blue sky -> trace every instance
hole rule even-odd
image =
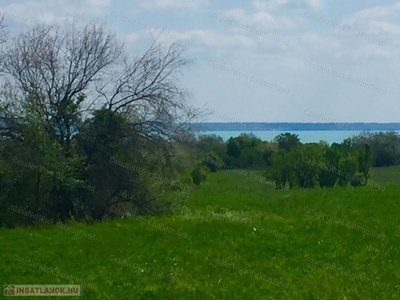
[[[400,2],[395,1],[279,0],[230,1],[186,0],[139,0],[123,1],[101,0],[47,0],[13,1],[3,0],[0,5],[0,11],[5,14],[5,22],[12,33],[30,27],[37,21],[51,24],[74,18],[85,21],[105,22],[125,43],[130,53],[139,53],[149,45],[151,38],[164,29],[159,38],[166,43],[180,42],[186,49],[185,55],[194,62],[185,70],[180,85],[193,93],[193,106],[205,106],[215,113],[202,120],[229,122],[241,121],[264,122],[400,122]]]

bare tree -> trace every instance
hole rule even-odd
[[[7,80],[1,78],[3,82],[0,89],[0,139],[6,138],[19,139],[22,137],[18,136],[18,131],[14,129],[18,126],[18,122],[14,122],[20,115],[21,110],[17,102],[12,101],[12,99],[15,99],[15,91]],[[8,34],[5,30],[4,20],[4,16],[0,15],[0,75],[2,72],[4,64],[3,63],[5,58],[4,45],[7,39]]]
[[[84,181],[97,188],[90,191],[69,182],[60,183],[46,178],[39,171],[26,189],[28,195],[31,191],[35,195],[33,209],[48,208],[60,218],[64,218],[75,208],[79,215],[88,212],[96,218],[101,218],[117,196],[123,192],[134,195],[133,203],[144,212],[156,199],[152,197],[153,188],[143,179],[146,175],[110,162],[110,157],[119,156],[144,170],[149,168],[154,171],[173,174],[174,162],[172,158],[174,150],[169,140],[174,139],[185,129],[185,124],[198,116],[201,112],[190,105],[190,94],[180,89],[179,80],[182,68],[191,62],[184,58],[183,51],[176,43],[166,47],[156,39],[144,54],[138,57],[131,57],[124,52],[124,45],[118,42],[114,34],[108,32],[104,26],[91,24],[81,27],[68,23],[63,26],[39,25],[7,42],[0,70],[2,77],[1,89],[5,101],[0,101],[0,137],[7,140],[7,145],[21,149],[21,153],[40,164],[44,162],[52,168],[65,168],[66,173],[80,183]],[[76,133],[88,134],[92,139],[78,139],[73,143]],[[45,194],[49,197],[43,205],[38,202]],[[59,147],[53,141],[57,141],[64,150],[59,154]],[[10,189],[15,185],[10,181]],[[85,112],[89,113],[85,119]]]
[[[155,40],[144,54],[131,61],[125,56],[123,60],[120,71],[113,75],[111,79],[97,85],[97,92],[102,96],[105,101],[106,105],[110,111],[122,113],[130,116],[135,125],[140,125],[142,129],[140,132],[143,136],[156,138],[163,137],[168,139],[184,124],[199,116],[201,112],[189,106],[190,94],[184,91],[179,88],[179,77],[181,74],[181,68],[187,65],[191,62],[183,57],[183,50],[179,48],[178,44],[173,44],[165,49],[163,49],[163,45]]]
[[[9,81],[19,92],[19,96],[36,112],[39,117],[44,118],[46,128],[62,145],[68,147],[75,129],[73,124],[74,116],[79,113],[78,108],[82,99],[81,95],[88,92],[94,82],[100,79],[107,68],[112,67],[121,55],[123,49],[113,34],[109,34],[102,25],[88,25],[80,29],[74,24],[67,24],[63,27],[57,26],[38,25],[31,30],[22,34],[11,43],[6,52],[3,67]]]
[[[92,101],[86,109],[97,108],[99,104],[105,105],[111,112],[117,112],[129,116],[133,126],[140,129],[140,134],[150,140],[155,141],[162,137],[166,139],[176,135],[185,123],[192,120],[202,113],[189,105],[189,94],[179,88],[178,78],[181,74],[181,68],[191,62],[182,57],[183,51],[175,43],[165,49],[156,39],[142,56],[131,59],[123,53],[123,45],[118,42],[113,34],[108,33],[104,26],[90,25],[80,28],[73,24],[67,24],[63,27],[55,26],[39,25],[15,39],[8,47],[3,62],[3,68],[12,87],[18,91],[18,95],[43,121],[47,130],[68,150],[71,141],[77,127],[76,122],[83,111],[81,109],[85,94]]]
[[[2,50],[2,45],[6,42],[8,34],[5,30],[5,26],[3,22],[4,22],[4,16],[0,14],[0,50]],[[2,58],[1,56],[1,52],[0,54],[0,58]]]

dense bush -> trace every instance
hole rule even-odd
[[[207,156],[203,161],[203,164],[207,167],[208,167],[211,172],[216,172],[219,168],[219,167],[222,163],[222,158],[219,156],[214,152],[210,152]]]
[[[372,159],[370,147],[366,145],[362,148],[355,148],[348,139],[339,144],[335,143],[330,146],[324,143],[320,143],[298,144],[293,147],[283,147],[271,157],[271,166],[267,168],[266,177],[275,181],[277,188],[281,189],[288,186],[291,188],[298,186],[302,188],[312,188],[318,185],[322,187],[333,187],[336,183],[340,186],[345,186],[350,183],[353,186],[365,185],[369,177],[369,171]]]
[[[377,133],[362,133],[353,137],[352,140],[352,144],[357,148],[362,149],[366,143],[370,146],[372,154],[372,167],[385,167],[389,166],[400,165],[400,136],[395,132],[379,132]]]
[[[252,134],[242,134],[239,136],[234,138],[230,138],[226,144],[226,156],[222,156],[226,164],[234,167],[246,169],[250,168],[253,169],[262,169],[269,164],[269,161],[272,154],[278,150],[274,143],[269,143],[258,138]]]
[[[212,152],[216,154],[217,156],[222,158],[226,156],[226,145],[221,137],[214,135],[200,135],[197,140],[195,144],[196,148],[201,151],[199,152],[202,153],[208,153]]]
[[[200,183],[206,180],[208,172],[207,168],[202,164],[200,164],[191,172],[193,183],[197,185],[198,185],[202,184]]]

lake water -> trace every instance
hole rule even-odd
[[[335,142],[340,143],[345,139],[354,135],[357,135],[361,133],[361,131],[256,131],[252,132],[248,131],[208,131],[199,133],[200,134],[214,134],[222,137],[225,141],[232,137],[236,137],[243,133],[252,133],[256,136],[263,140],[267,141],[271,141],[278,135],[282,133],[288,132],[298,135],[302,143],[307,143],[318,142],[322,140],[327,142],[331,144]],[[378,131],[368,131],[371,132],[380,132]],[[400,134],[400,131],[395,131],[399,134]]]

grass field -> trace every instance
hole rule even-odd
[[[391,180],[384,192],[370,187],[280,191],[235,173],[224,171],[210,174],[206,182],[188,194],[177,194],[184,206],[177,215],[139,218],[131,217],[92,225],[72,224],[65,228],[49,227],[0,230],[0,282],[18,284],[84,284],[83,299],[348,299],[400,299],[400,271],[399,267],[400,247],[400,185]],[[390,178],[399,178],[399,168],[373,170],[374,180],[381,183],[388,183]]]
[[[376,168],[371,168],[371,174],[373,179],[378,182],[386,184],[400,184],[400,166],[392,166],[394,167]]]

